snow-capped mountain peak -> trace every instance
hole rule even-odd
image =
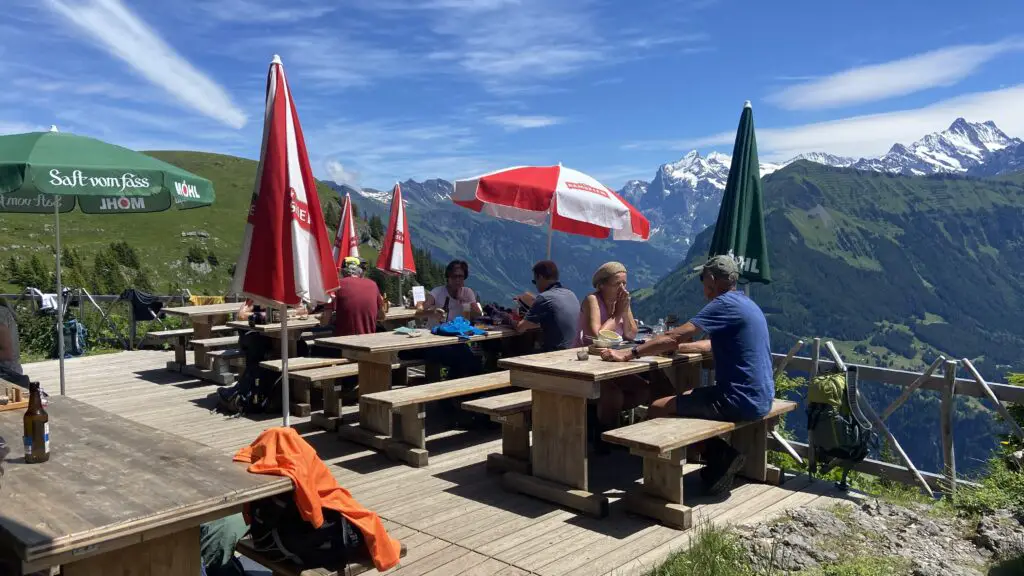
[[[801,159],[838,167],[852,167],[856,169],[913,175],[923,175],[939,173],[964,173],[985,163],[993,154],[1008,148],[1019,146],[1022,140],[1009,137],[996,126],[994,122],[973,123],[958,117],[946,130],[930,134],[909,145],[896,142],[884,156],[856,160],[818,152],[799,155],[785,164]]]

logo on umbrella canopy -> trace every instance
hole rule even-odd
[[[195,185],[182,181],[176,181],[174,184],[176,194],[179,198],[186,199],[200,199],[200,195]]]
[[[565,181],[566,188],[577,190],[584,191],[599,195],[605,198],[609,197],[607,191],[601,189],[585,183]]]
[[[100,199],[99,209],[105,211],[138,210],[146,210],[145,198],[141,197],[122,197],[117,198],[105,197]]]
[[[119,176],[86,176],[82,170],[74,170],[70,175],[61,173],[59,169],[54,168],[49,171],[50,185],[57,187],[83,187],[87,186],[95,188],[118,188],[121,193],[127,189],[144,188],[150,188],[149,178],[138,176],[127,171]]]
[[[291,199],[291,209],[293,221],[298,223],[303,230],[309,231],[312,229],[311,216],[309,212],[308,204],[298,199],[296,190],[293,188],[289,188]]]

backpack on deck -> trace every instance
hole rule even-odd
[[[262,499],[251,504],[249,510],[251,520],[250,531],[253,547],[275,561],[290,561],[306,568],[323,567],[338,571],[352,562],[365,561],[369,555],[362,533],[335,510],[326,508],[322,509],[324,521],[320,528],[316,528],[309,522],[303,519],[295,503],[293,493],[289,493]]]
[[[839,486],[843,490],[847,487],[847,477],[852,467],[866,458],[871,448],[877,444],[877,436],[871,425],[863,415],[858,404],[856,369],[851,366],[847,374],[837,371],[819,374],[808,385],[808,435],[813,464],[810,471],[812,475],[818,473],[825,474],[835,467],[843,468],[843,473]]]

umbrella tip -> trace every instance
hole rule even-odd
[[[58,129],[56,125],[51,125],[49,129],[49,132],[55,133],[58,132]]]
[[[747,100],[744,104],[744,108],[752,108],[752,106],[751,101]]]
[[[273,58],[272,59],[272,64],[282,64],[282,60],[278,54],[274,54]]]

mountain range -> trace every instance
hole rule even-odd
[[[553,258],[563,265],[565,283],[580,293],[589,290],[590,271],[606,260],[620,260],[631,269],[630,285],[636,288],[649,287],[680,261],[690,248],[696,236],[714,224],[730,168],[731,156],[713,151],[704,156],[694,149],[677,161],[660,165],[651,181],[630,180],[618,192],[642,211],[651,222],[652,235],[650,243],[602,242],[556,234]],[[458,257],[470,259],[478,271],[475,281],[486,298],[505,299],[529,286],[531,264],[544,255],[545,230],[479,215],[454,205],[451,201],[452,183],[438,178],[419,182],[410,180],[401,183],[412,227],[413,243],[427,248],[441,262]],[[852,159],[822,152],[808,153],[779,164],[761,163],[762,178],[800,161],[841,168],[908,176],[951,174],[986,177],[1024,169],[1024,146],[1020,139],[1009,137],[991,122],[973,123],[959,117],[944,131],[927,135],[910,145],[895,144],[889,152],[878,158]],[[392,192],[372,189],[357,190],[336,184],[332,186],[341,193],[351,193],[364,212],[385,216]]]
[[[986,177],[1024,169],[1024,147],[1020,138],[1010,138],[992,122],[973,123],[958,117],[947,130],[927,135],[908,146],[896,142],[884,156],[856,159],[823,152],[806,153],[779,164],[761,163],[762,177],[800,160],[836,167],[848,167],[860,170],[916,176],[945,173]],[[693,149],[677,162],[662,164],[651,181],[631,180],[619,191],[650,219],[653,231],[651,241],[655,246],[672,253],[679,254],[688,248],[696,235],[716,221],[721,196],[729,173],[731,157],[714,151],[703,157]]]

